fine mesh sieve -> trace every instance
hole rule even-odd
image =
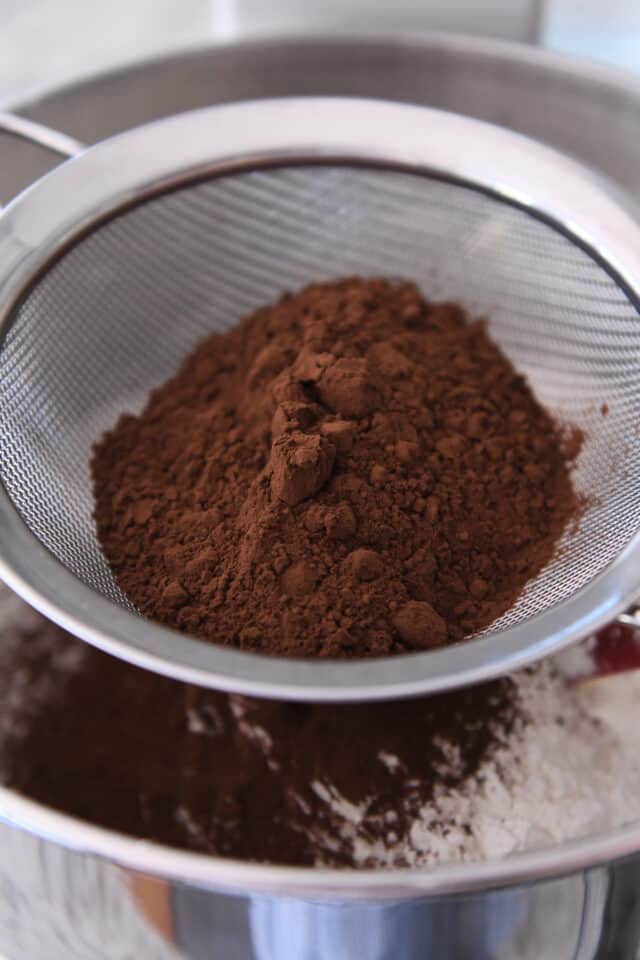
[[[62,166],[13,203],[0,220],[0,299],[5,333],[0,352],[0,474],[6,493],[0,503],[2,573],[19,592],[77,634],[127,659],[197,683],[257,693],[324,699],[372,698],[434,690],[509,670],[583,635],[619,611],[637,591],[640,449],[637,440],[640,406],[639,228],[589,172],[548,149],[488,125],[424,109],[362,101],[304,101],[250,103],[184,115],[114,138]],[[138,412],[150,390],[167,379],[202,336],[234,325],[247,312],[309,282],[356,274],[415,279],[428,298],[460,299],[474,314],[488,317],[491,335],[528,379],[539,399],[561,420],[584,429],[587,438],[573,477],[590,503],[577,529],[566,532],[559,555],[527,588],[516,605],[479,637],[447,650],[375,661],[335,664],[270,658],[209,646],[142,620],[118,588],[97,542],[88,464],[92,445],[123,411]]]

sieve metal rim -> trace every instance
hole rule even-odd
[[[493,194],[549,223],[593,254],[637,304],[640,300],[640,227],[601,177],[555,150],[487,123],[422,107],[346,98],[291,98],[208,108],[168,118],[113,137],[57,168],[15,199],[0,217],[0,336],[5,333],[16,305],[44,269],[85,232],[129,205],[197,178],[262,166],[304,161],[384,165],[438,177]],[[462,645],[401,657],[343,662],[289,660],[239,652],[197,641],[123,611],[80,582],[29,532],[3,487],[0,491],[0,576],[32,605],[86,641],[133,663],[195,684],[256,695],[315,700],[381,699],[430,692],[479,681],[522,666],[568,644],[608,621],[637,597],[638,579],[632,571],[640,555],[640,537],[638,533],[611,565],[575,595],[529,620]]]

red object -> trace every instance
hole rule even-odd
[[[596,675],[603,675],[624,672],[628,670],[640,668],[640,631],[626,625],[612,623],[598,632],[593,653]]]

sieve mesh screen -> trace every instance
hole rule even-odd
[[[27,526],[52,553],[83,582],[122,606],[128,603],[114,581],[95,537],[88,463],[93,442],[125,411],[139,412],[150,389],[167,379],[203,335],[232,326],[247,312],[309,282],[357,273],[414,279],[429,299],[451,298],[463,302],[473,314],[489,317],[491,334],[532,385],[539,399],[559,418],[582,428],[588,437],[575,472],[575,485],[592,499],[578,530],[567,532],[560,555],[529,586],[517,604],[490,629],[516,623],[564,600],[597,576],[623,549],[640,525],[640,449],[636,441],[640,410],[640,316],[636,307],[595,259],[559,232],[520,209],[475,190],[396,170],[306,165],[228,175],[180,188],[125,211],[78,241],[40,279],[20,305],[0,351],[0,472],[4,485]]]

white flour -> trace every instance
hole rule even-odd
[[[383,840],[373,843],[358,829],[367,804],[355,808],[325,785],[315,793],[327,803],[342,840],[351,846],[356,865],[386,865],[432,863],[449,860],[497,859],[524,849],[551,845],[572,838],[604,831],[640,817],[640,762],[634,733],[640,713],[640,675],[600,680],[572,689],[545,663],[534,672],[515,676],[523,708],[534,720],[510,736],[508,741],[462,790],[441,790],[434,803],[422,808],[410,831],[410,836],[400,838],[392,828]],[[329,836],[318,834],[319,846],[330,850]]]

